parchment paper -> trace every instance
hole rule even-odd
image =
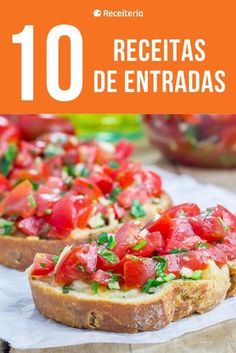
[[[175,322],[160,331],[131,334],[119,334],[95,331],[83,330],[71,328],[44,318],[38,313],[33,304],[25,273],[22,273],[0,266],[0,337],[10,343],[13,348],[44,348],[89,343],[157,343],[164,342],[189,332],[196,331],[223,321],[236,318],[236,298],[227,299],[213,310],[203,315],[195,315]],[[198,203],[203,208],[211,206],[220,203],[236,213],[236,194],[210,184],[203,184],[199,183],[189,176],[177,176],[171,173],[155,168],[151,168],[156,170],[163,176],[164,187],[171,195],[175,203],[180,203],[189,201]]]

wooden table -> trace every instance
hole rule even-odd
[[[51,349],[20,350],[11,348],[4,342],[0,343],[0,353],[58,353],[145,353],[215,353],[236,353],[236,320],[230,320],[212,327],[193,333],[188,334],[164,344],[148,345],[134,345],[102,344],[90,344]],[[202,182],[209,182],[227,188],[232,191],[236,192],[236,171],[232,171],[210,170],[194,168],[184,167],[174,163],[170,163],[162,157],[152,148],[148,145],[147,141],[143,140],[139,144],[136,154],[136,157],[144,163],[157,165],[177,174],[189,174],[193,176],[198,180]]]

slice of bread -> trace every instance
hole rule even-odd
[[[102,232],[114,232],[120,225],[115,224],[114,226],[110,225],[97,229],[87,229],[80,231],[77,237],[64,240],[54,240],[40,239],[36,237],[25,237],[10,235],[12,236],[0,236],[0,264],[22,271],[29,267],[33,261],[34,257],[37,252],[45,253],[45,252],[53,254],[57,253],[66,246],[71,244],[76,245],[85,242],[90,238],[96,238],[96,236]],[[145,222],[153,217],[158,213],[161,213],[168,209],[172,205],[172,201],[170,197],[167,193],[163,192],[160,197],[159,204],[149,204],[145,205],[146,209],[146,216],[141,219]],[[129,218],[127,215],[126,220]]]
[[[54,286],[39,277],[29,279],[33,297],[36,306],[41,314],[46,317],[73,327],[101,330],[107,331],[132,333],[142,331],[158,330],[165,326],[171,322],[190,315],[193,313],[204,313],[210,310],[224,300],[230,287],[230,278],[228,266],[220,268],[213,261],[209,261],[209,266],[203,273],[201,280],[174,280],[156,288],[154,294],[149,294],[143,293],[139,290],[122,291],[108,290],[93,294],[91,290],[82,285],[78,291],[73,290],[64,295],[61,287]]]

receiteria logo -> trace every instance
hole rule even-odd
[[[96,17],[102,17],[100,16],[107,17],[143,17],[144,15],[143,11],[137,9],[135,10],[129,10],[125,9],[119,10],[112,10],[104,9],[102,10],[97,9],[93,10],[93,16]]]
[[[93,12],[93,16],[96,17],[100,17],[102,15],[102,11],[98,9],[95,9]]]

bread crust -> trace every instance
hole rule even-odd
[[[22,271],[24,270],[32,264],[35,254],[38,252],[55,254],[66,246],[69,245],[77,245],[86,242],[90,238],[94,238],[103,231],[113,232],[118,228],[116,227],[107,226],[102,228],[92,230],[83,236],[76,238],[78,239],[58,240],[52,240],[40,239],[31,237],[9,236],[0,236],[0,264],[9,267]],[[160,198],[160,202],[155,208],[155,213],[150,213],[142,220],[145,221],[153,217],[156,212],[163,212],[167,209],[172,205],[172,201],[170,197],[167,193],[163,192]]]
[[[137,295],[132,299],[105,298],[101,296],[94,295],[82,296],[78,294],[74,295],[72,291],[67,294],[63,294],[60,288],[49,286],[51,285],[37,279],[30,278],[30,284],[34,301],[36,306],[40,312],[46,317],[67,325],[74,327],[108,331],[133,333],[141,331],[146,331],[159,330],[171,322],[190,315],[195,312],[198,313],[204,313],[210,310],[224,299],[230,284],[228,266],[225,267],[209,274],[207,279],[195,281],[191,280],[176,280],[161,286],[155,294],[143,294]]]

